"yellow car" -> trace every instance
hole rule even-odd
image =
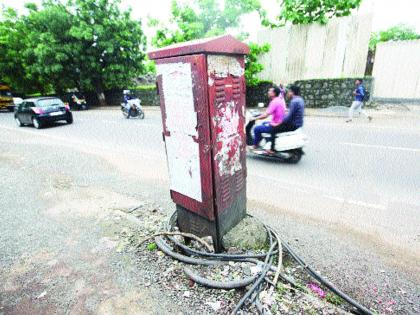
[[[14,106],[13,97],[11,92],[9,86],[8,86],[4,84],[0,83],[0,110],[5,109],[12,111],[14,110]]]

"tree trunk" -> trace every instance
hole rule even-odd
[[[58,97],[62,97],[64,94],[64,89],[60,87],[58,87],[55,89],[55,93]]]
[[[99,105],[101,106],[105,106],[107,105],[105,96],[102,84],[101,82],[97,82],[95,86],[95,91],[97,95],[97,97],[99,101]]]

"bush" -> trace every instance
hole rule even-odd
[[[268,99],[267,94],[268,89],[273,86],[273,82],[272,81],[264,80],[259,80],[258,82],[252,85],[248,84],[248,82],[247,81],[246,98],[246,106],[249,107],[255,107],[261,102],[266,103]]]
[[[137,86],[133,89],[136,90],[149,91],[157,89],[156,88],[156,86],[154,85],[140,85],[138,86]]]

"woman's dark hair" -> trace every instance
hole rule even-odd
[[[359,78],[357,80],[361,83],[363,83],[363,79]]]
[[[297,96],[300,95],[300,87],[296,85],[292,85],[288,88],[293,92],[293,94]]]
[[[281,92],[280,88],[276,86],[272,86],[271,88],[272,88],[276,96],[279,96]]]

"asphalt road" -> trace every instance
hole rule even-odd
[[[395,308],[410,313],[415,313],[419,298],[420,249],[420,125],[417,118],[403,117],[396,119],[379,115],[370,123],[357,119],[351,124],[344,123],[343,119],[320,117],[306,117],[305,132],[310,140],[300,164],[290,165],[248,157],[248,210],[281,231],[284,238],[291,242],[305,259],[329,278],[370,305],[383,303],[375,300],[376,289],[381,287],[381,299],[397,300],[399,304]],[[132,180],[142,183],[141,189],[143,194],[167,207],[172,207],[168,194],[168,180],[164,147],[162,140],[160,113],[156,110],[146,110],[146,120],[125,120],[118,110],[95,110],[75,113],[73,125],[59,124],[39,130],[29,127],[18,128],[13,121],[12,114],[0,113],[0,140],[22,147],[29,143],[54,150],[65,149],[85,156],[105,160],[113,166],[113,170]],[[92,169],[91,176],[98,176]]]

